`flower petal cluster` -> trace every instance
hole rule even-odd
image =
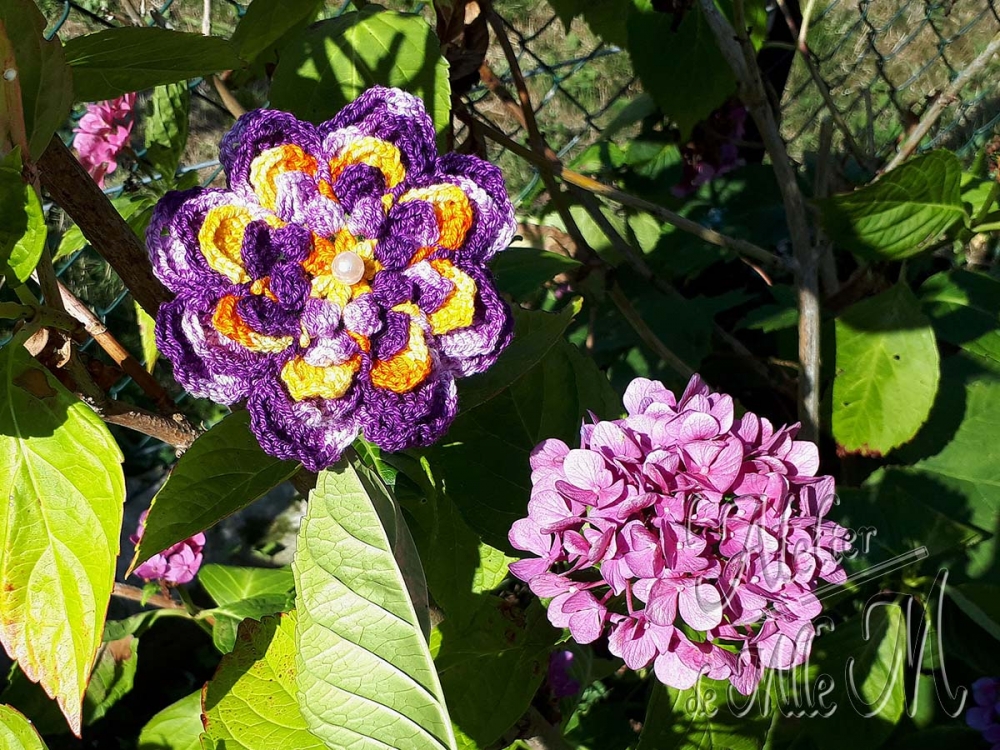
[[[536,555],[511,564],[511,570],[540,597],[549,598],[548,617],[555,626],[569,629],[576,642],[591,643],[607,632],[610,650],[634,670],[652,665],[659,680],[680,690],[693,686],[701,674],[730,681],[743,695],[753,692],[767,667],[788,669],[803,662],[809,654],[821,605],[814,592],[820,580],[838,584],[846,577],[837,557],[848,548],[846,529],[824,518],[834,502],[833,478],[818,475],[818,450],[812,442],[794,440],[799,426],[776,427],[750,412],[736,419],[732,397],[710,391],[696,374],[679,399],[659,382],[638,378],[629,385],[624,396],[628,417],[582,426],[580,448],[572,449],[560,440],[546,440],[531,453],[532,488],[527,517],[514,523],[509,536],[512,546]]]
[[[992,750],[1000,750],[1000,679],[993,677],[984,677],[975,681],[972,685],[973,699],[976,705],[969,708],[966,714],[966,722],[969,727],[981,732],[985,741],[991,745]]]
[[[282,111],[256,110],[242,117],[222,141],[220,157],[229,189],[196,189],[168,194],[157,206],[146,236],[156,274],[177,297],[159,309],[156,330],[158,348],[173,362],[176,379],[192,393],[226,405],[246,400],[253,430],[263,448],[276,457],[299,460],[312,471],[327,467],[359,434],[389,452],[432,443],[442,436],[458,410],[455,380],[488,369],[512,337],[512,316],[497,292],[486,263],[511,241],[516,223],[500,170],[479,158],[451,153],[438,157],[432,123],[419,99],[400,90],[376,87],[366,91],[331,120],[316,127]]]
[[[681,150],[682,161],[682,180],[671,189],[676,197],[685,197],[697,191],[700,186],[745,164],[739,156],[738,142],[744,139],[747,111],[744,105],[736,100],[730,100],[710,114],[708,118],[696,127],[689,142]]]
[[[127,147],[135,122],[134,111],[136,100],[136,93],[126,93],[121,97],[104,102],[88,104],[85,112],[74,130],[73,146],[77,150],[80,162],[100,187],[104,187],[104,177],[116,171],[118,157]]]
[[[134,570],[134,574],[147,581],[160,580],[171,585],[179,585],[191,581],[197,573],[203,561],[203,550],[206,540],[204,533],[199,533],[172,546],[152,557]],[[134,545],[138,545],[145,531],[145,523],[148,511],[141,514],[136,533],[129,538]]]
[[[575,660],[575,655],[571,650],[554,650],[550,655],[547,677],[547,681],[553,697],[558,700],[576,695],[580,692],[581,687],[579,682],[572,676],[570,671]]]

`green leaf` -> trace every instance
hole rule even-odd
[[[259,622],[247,620],[240,627],[235,650],[223,657],[216,672],[204,690],[203,707],[205,732],[219,750],[259,750],[263,748],[293,748],[304,750],[322,750],[325,746],[319,739],[311,734],[296,700],[296,675],[295,612],[269,617]]]
[[[600,37],[607,43],[624,47],[626,43],[626,31],[625,22],[631,0],[549,0],[549,4],[554,8],[568,33],[572,20],[577,16],[581,15],[594,34]]]
[[[454,723],[481,748],[493,743],[526,712],[547,670],[549,652],[561,633],[549,624],[543,607],[536,601],[523,612],[496,597],[480,597],[482,603],[471,622],[457,625],[449,617],[440,625],[441,643],[435,660]]]
[[[756,707],[745,717],[738,717],[727,703],[728,681],[713,680],[702,676],[693,688],[681,691],[654,681],[637,750],[761,750],[772,720],[770,716],[761,716]]]
[[[75,101],[102,101],[128,93],[239,67],[240,62],[231,45],[225,39],[151,27],[119,27],[77,37],[64,42],[66,58],[73,71]]]
[[[111,202],[120,215],[124,218],[138,237],[144,241],[145,230],[151,218],[155,201],[148,196],[123,194],[112,199]],[[79,227],[74,224],[65,231],[53,259],[59,259],[81,250],[87,245],[87,241]]]
[[[994,585],[969,583],[956,586],[948,586],[947,592],[955,603],[978,625],[995,639],[1000,640],[1000,587]]]
[[[959,222],[968,222],[970,218],[961,196],[961,166],[957,157],[949,151],[934,151],[910,160],[871,184],[850,193],[835,196],[819,201],[825,231],[834,243],[868,260],[897,260],[915,255],[923,251],[944,232]]]
[[[958,269],[934,275],[925,281],[920,290],[920,299],[923,309],[930,319],[935,332],[938,337],[967,351],[1000,362],[1000,282],[989,275]]]
[[[186,81],[157,86],[154,90],[151,99],[151,112],[144,122],[146,157],[159,172],[164,180],[172,181],[176,172],[187,143],[190,107],[190,92]]]
[[[146,312],[137,302],[133,302],[138,327],[144,366],[148,372],[152,373],[159,355],[155,338],[155,319]]]
[[[246,62],[252,62],[259,55],[297,25],[312,16],[322,4],[322,0],[283,0],[279,2],[272,0],[260,0],[250,3],[238,24],[230,40],[237,54]]]
[[[45,750],[46,746],[37,732],[28,720],[13,708],[0,704],[0,746],[5,750]]]
[[[455,748],[455,741],[439,681],[404,575],[394,556],[401,530],[406,529],[395,503],[374,474],[345,463],[336,470],[321,471],[301,526],[294,563],[299,621],[296,632],[299,703],[310,729],[330,746],[355,747],[366,736],[365,747],[428,748]]]
[[[717,46],[713,34],[697,4],[686,10],[678,24],[675,15],[656,11],[650,0],[634,0],[634,7],[627,17],[628,48],[635,72],[641,80],[644,90],[650,94],[665,114],[678,125],[683,140],[687,138],[695,124],[704,119],[736,92],[735,78]]]
[[[791,725],[796,733],[809,737],[819,750],[839,750],[847,746],[855,750],[873,750],[882,746],[902,717],[905,705],[907,630],[901,608],[897,603],[868,603],[866,612],[820,635],[815,639],[809,660],[810,672],[806,677],[801,669],[792,674],[785,672],[772,672],[771,677],[776,683],[785,680],[784,694],[786,702],[792,688],[797,687],[801,697],[807,679],[814,692],[824,683],[830,688],[823,702],[824,706],[838,706],[831,716],[793,719],[779,719],[779,727],[784,721]],[[856,694],[849,694],[853,686]],[[786,711],[794,707],[786,704]],[[862,712],[873,714],[867,717]]]
[[[258,620],[264,616],[290,610],[294,605],[294,580],[292,572],[289,568],[268,569],[214,565],[206,565],[199,570],[199,581],[219,607],[202,611],[201,616],[210,616],[214,619],[213,642],[222,653],[229,653],[235,645],[239,625],[247,618]]]
[[[228,416],[194,441],[190,449],[181,456],[166,482],[154,498],[146,520],[144,533],[131,564],[131,570],[166,548],[212,526],[222,519],[243,508],[291,476],[299,468],[297,463],[277,459],[265,453],[249,429],[249,412],[241,411]]]
[[[0,539],[5,540],[0,555],[0,640],[31,680],[37,681],[58,701],[72,730],[79,735],[84,693],[101,637],[114,579],[125,492],[121,453],[104,423],[15,343],[0,350],[0,483],[8,498],[0,515]]]
[[[0,231],[0,266],[11,285],[20,285],[27,281],[38,262],[44,248],[47,231],[43,210],[37,194],[33,188],[24,182],[18,170],[0,166],[0,213],[4,218]]]
[[[138,743],[138,750],[201,750],[202,746],[200,739],[203,729],[201,717],[202,703],[201,691],[197,691],[172,704],[154,715],[141,731]]]
[[[565,330],[582,306],[582,298],[576,298],[557,314],[535,311],[526,311],[516,307],[512,308],[515,324],[514,338],[511,344],[501,355],[495,365],[486,372],[467,379],[460,385],[460,405],[463,411],[468,411],[496,396],[537,365],[562,337]]]
[[[499,289],[509,294],[515,299],[520,300],[539,290],[543,284],[559,274],[568,272],[581,265],[579,261],[560,254],[530,247],[511,247],[496,256],[491,265]]]
[[[31,160],[38,160],[55,132],[68,118],[73,102],[73,78],[66,62],[62,45],[58,40],[46,41],[43,36],[46,20],[32,0],[8,0],[0,4],[0,59],[5,60],[5,68],[14,67],[18,76],[12,81],[3,80],[0,98],[0,119],[6,128],[12,126],[12,119],[23,120]],[[10,135],[0,130],[0,144]]]
[[[112,706],[132,689],[138,663],[137,656],[138,640],[129,635],[124,638],[104,643],[99,649],[96,661],[85,696],[85,723],[90,724],[102,718]]]
[[[429,25],[420,16],[389,11],[371,3],[359,12],[351,13],[313,25],[284,48],[273,77],[270,94],[272,107],[288,111],[303,119],[317,123],[327,120],[374,84],[401,88],[421,97],[439,135],[447,128],[450,116],[450,88],[447,62],[441,57],[438,42]]]
[[[604,418],[615,418],[621,415],[620,399],[594,363],[561,338],[535,366],[490,400],[458,416],[444,441],[426,452],[428,460],[467,523],[490,545],[502,550],[510,550],[507,534],[513,522],[524,516],[531,488],[529,454],[545,438],[559,438],[572,445],[578,444],[581,421],[590,410]]]
[[[903,282],[889,290],[852,306],[836,320],[836,375],[833,388],[833,434],[839,445],[849,452],[858,452],[868,455],[882,455],[910,440],[927,419],[938,388],[940,360],[933,332],[914,295]]]

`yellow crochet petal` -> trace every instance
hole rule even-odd
[[[456,286],[442,306],[428,316],[434,334],[444,334],[454,330],[472,325],[474,317],[477,287],[474,279],[456,267],[449,260],[440,259],[430,261],[430,265],[442,276],[452,282]]]
[[[398,148],[393,144],[371,136],[363,136],[351,142],[335,157],[330,162],[331,179],[334,183],[345,168],[357,164],[365,164],[380,170],[384,176],[387,189],[392,189],[404,179],[406,172],[401,160],[401,154]]]
[[[250,279],[242,264],[241,250],[246,227],[252,220],[251,211],[240,206],[224,205],[210,209],[207,213],[198,234],[200,248],[210,267],[222,274],[234,283],[244,283]]]
[[[253,330],[241,317],[237,310],[238,298],[232,295],[227,295],[220,299],[212,318],[212,325],[220,334],[253,351],[271,353],[283,351],[292,344],[292,337],[274,337],[265,335]]]
[[[262,151],[252,162],[250,167],[249,180],[262,207],[269,210],[274,210],[277,204],[277,188],[275,182],[277,176],[286,172],[297,171],[312,175],[316,174],[318,166],[317,159],[295,144],[286,144]]]
[[[300,358],[293,358],[286,363],[281,372],[281,378],[285,384],[292,399],[299,401],[311,397],[331,399],[339,398],[347,392],[360,366],[360,358],[356,356],[342,364],[323,367],[314,366]]]

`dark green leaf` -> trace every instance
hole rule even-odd
[[[45,750],[45,745],[38,733],[28,720],[13,708],[0,704],[0,745],[6,750]]]
[[[63,125],[69,115],[73,100],[73,78],[66,62],[62,45],[58,40],[46,41],[43,36],[46,22],[35,3],[30,0],[6,0],[0,4],[0,59],[16,70],[18,76],[12,81],[3,80],[0,98],[0,128],[18,128],[13,120],[23,120],[31,160],[37,160],[47,146],[56,130]],[[0,129],[0,143],[6,140],[10,134]]]
[[[581,14],[594,34],[608,43],[623,47],[626,43],[626,32],[625,21],[630,5],[630,0],[549,0],[549,4],[555,9],[567,32],[573,19]]]
[[[903,282],[875,297],[855,304],[838,317],[836,325],[836,376],[833,388],[833,434],[839,445],[849,452],[859,452],[870,455],[881,455],[912,439],[927,419],[937,391],[939,378],[939,356],[933,332],[914,295]]]
[[[167,480],[155,497],[146,519],[144,533],[131,564],[132,569],[168,547],[212,526],[222,519],[243,508],[291,476],[299,468],[297,463],[277,459],[265,453],[249,429],[249,413],[242,411],[231,414],[197,439],[178,461]]]
[[[947,592],[959,607],[978,625],[995,639],[1000,640],[1000,587],[994,585],[973,583],[969,583],[960,585],[947,587]]]
[[[931,276],[920,288],[920,301],[938,337],[967,351],[1000,362],[1000,285],[999,281],[986,274],[957,269]]]
[[[470,623],[457,625],[448,617],[439,628],[441,641],[435,660],[453,720],[458,727],[482,748],[496,740],[525,713],[546,672],[550,650],[560,635],[547,621],[544,608],[536,601],[524,612],[495,597],[481,597],[482,604]]]
[[[456,747],[440,684],[403,569],[397,561],[399,539],[409,535],[395,502],[372,473],[344,462],[338,469],[321,472],[300,529],[294,563],[298,615],[296,664],[299,702],[309,728],[330,746],[347,747],[357,743],[359,734],[369,736],[372,747],[406,747],[416,750]]]
[[[520,300],[537,291],[543,284],[559,274],[568,272],[580,265],[579,261],[560,254],[536,248],[522,247],[511,247],[496,256],[491,266],[499,289],[509,294],[516,300]]]
[[[237,54],[246,62],[251,62],[259,55],[290,30],[313,15],[322,4],[321,0],[258,0],[248,6],[246,12],[239,22],[231,38],[231,42]]]
[[[64,43],[66,58],[73,71],[75,101],[100,101],[114,98],[126,93],[235,68],[241,63],[229,42],[220,38],[156,28],[120,27],[73,38]]]
[[[159,172],[165,181],[172,181],[187,143],[190,106],[190,92],[186,81],[157,86],[154,90],[151,99],[151,114],[144,120],[145,132],[146,157]]]
[[[835,244],[870,260],[897,260],[920,253],[944,232],[955,224],[970,219],[961,196],[961,165],[953,152],[935,151],[910,160],[872,184],[850,193],[833,196],[819,202],[822,213],[824,229]]]
[[[79,734],[83,711],[83,698],[101,637],[114,579],[125,492],[121,453],[103,421],[43,368],[16,341],[0,350],[0,482],[7,500],[0,506],[0,560],[0,640],[28,677],[41,683],[58,701],[72,729]]]
[[[283,49],[271,86],[271,106],[291,112],[303,119],[318,123],[328,119],[374,84],[402,88],[422,98],[439,134],[447,127],[450,115],[450,88],[447,63],[440,54],[438,42],[429,25],[420,16],[389,11],[372,4],[357,12],[347,14],[312,26]]]
[[[139,738],[138,750],[202,750],[200,738],[203,728],[201,717],[201,691],[197,691],[167,707],[153,716],[141,731]]]
[[[35,190],[24,182],[18,170],[0,166],[0,214],[4,217],[0,230],[0,264],[10,284],[18,285],[27,281],[38,262],[45,244],[47,229],[41,204]]]
[[[248,620],[240,626],[235,649],[223,658],[214,676],[205,688],[203,702],[205,732],[219,750],[257,750],[264,747],[322,750],[324,743],[310,733],[297,701],[296,692],[296,669],[295,612],[276,617],[268,617],[260,622]]]
[[[126,221],[139,238],[144,240],[145,231],[151,218],[155,201],[145,195],[130,195],[126,194],[115,197],[111,201],[116,210]],[[79,227],[74,224],[65,231],[53,259],[59,259],[82,249],[87,245],[87,241]]]
[[[769,715],[762,717],[755,706],[743,717],[737,716],[727,701],[729,685],[727,681],[712,680],[702,676],[694,687],[683,691],[668,687],[658,682],[654,683],[637,750],[761,750],[772,720]]]
[[[717,46],[713,34],[697,4],[684,11],[678,24],[675,15],[654,10],[651,0],[634,0],[634,8],[628,16],[627,26],[628,48],[635,71],[642,82],[644,90],[650,94],[664,113],[678,125],[683,140],[687,138],[695,124],[704,119],[736,92],[735,78]]]

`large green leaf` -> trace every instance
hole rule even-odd
[[[439,681],[406,581],[394,554],[401,533],[408,533],[392,498],[371,471],[344,463],[338,469],[321,472],[309,500],[307,513],[302,522],[294,563],[298,616],[296,635],[299,702],[310,729],[331,747],[398,748],[402,750],[455,749],[455,741]]]
[[[937,336],[972,353],[1000,362],[1000,281],[986,274],[957,269],[930,276],[920,288],[920,301],[933,326]]]
[[[158,86],[154,89],[151,99],[151,113],[144,121],[144,131],[146,150],[146,157],[161,174],[164,180],[172,181],[187,143],[190,105],[190,92],[186,81],[182,81]]]
[[[571,445],[578,445],[581,422],[589,410],[603,418],[617,418],[621,412],[620,400],[604,376],[591,361],[561,338],[532,368],[496,396],[459,416],[453,424],[445,441],[425,453],[435,473],[469,525],[490,545],[502,550],[510,550],[507,534],[513,522],[525,515],[531,488],[529,454],[544,438],[559,438]]]
[[[453,720],[458,727],[480,747],[486,747],[495,741],[525,713],[546,672],[550,649],[561,634],[549,624],[542,606],[536,601],[524,612],[495,597],[480,597],[481,605],[470,623],[456,622],[447,617],[439,627],[441,641],[435,660]]]
[[[760,750],[763,746],[771,721],[770,715],[762,716],[755,706],[745,717],[738,717],[727,703],[728,682],[715,680],[702,676],[693,688],[679,690],[656,682],[653,686],[637,750]]]
[[[695,124],[704,119],[736,92],[735,78],[718,47],[712,32],[697,4],[684,11],[680,20],[674,15],[655,10],[651,0],[634,0],[634,7],[627,17],[628,50],[635,70],[647,91],[666,115],[678,125],[683,140],[687,138]]]
[[[47,229],[41,203],[35,190],[23,180],[18,170],[0,166],[0,213],[4,218],[0,232],[0,267],[11,284],[18,285],[27,281],[38,262],[45,244]]]
[[[869,455],[881,455],[912,439],[928,417],[938,388],[940,360],[933,332],[914,295],[903,282],[873,298],[857,303],[844,312],[836,321],[836,375],[833,388],[833,434],[839,445],[848,452],[858,452]]]
[[[240,60],[229,43],[221,38],[150,27],[118,27],[74,38],[64,43],[66,59],[73,70],[74,92],[76,101],[97,101],[111,99],[126,93],[235,68],[240,65]]]
[[[561,273],[565,273],[580,266],[580,262],[567,256],[533,247],[511,247],[495,257],[491,264],[491,268],[496,278],[497,287],[503,292],[510,294],[514,299],[522,299],[538,291],[544,283]]]
[[[202,703],[201,691],[197,691],[183,698],[154,715],[141,731],[138,743],[138,750],[201,750],[202,746],[200,739],[203,729],[201,717]]]
[[[283,0],[279,2],[272,0],[260,0],[250,3],[237,26],[230,40],[237,54],[246,62],[251,62],[290,30],[313,15],[322,4],[322,0]]]
[[[549,4],[553,7],[568,33],[574,18],[581,15],[593,33],[608,43],[624,47],[627,41],[625,23],[632,0],[549,0]]]
[[[935,151],[910,160],[872,184],[850,193],[833,196],[819,202],[822,213],[824,229],[835,244],[869,260],[896,260],[918,254],[950,227],[969,218],[960,190],[961,166],[957,157],[949,151]]]
[[[131,564],[132,569],[168,547],[212,526],[222,519],[243,508],[292,475],[298,468],[297,463],[277,459],[263,452],[249,428],[249,413],[242,411],[231,414],[198,438],[179,460],[167,480],[154,499],[146,520],[144,533]]]
[[[351,13],[313,25],[283,49],[271,85],[271,106],[291,112],[304,119],[317,123],[328,119],[374,84],[401,88],[422,98],[439,134],[448,126],[450,114],[450,88],[447,63],[440,54],[438,42],[429,25],[419,16],[386,10],[372,3],[359,12]]]
[[[13,708],[5,705],[0,705],[0,746],[5,750],[45,750],[46,746],[37,732],[28,720]]]
[[[322,750],[324,743],[310,732],[296,699],[296,679],[295,612],[267,617],[260,622],[248,619],[240,627],[235,649],[223,658],[214,677],[206,686],[203,696],[203,709],[205,732],[219,750]]]
[[[206,565],[199,570],[199,582],[219,606],[200,612],[201,616],[210,617],[214,620],[213,641],[223,654],[231,651],[236,641],[238,626],[247,618],[257,619],[291,609],[293,605],[294,581],[292,571],[288,568],[269,569],[215,565]]]
[[[582,298],[577,298],[557,314],[535,311],[526,311],[516,307],[512,309],[515,321],[514,339],[490,370],[463,381],[460,386],[460,405],[463,412],[472,409],[497,395],[537,365],[562,337],[565,330],[582,307]]]
[[[56,131],[66,120],[72,107],[73,83],[71,72],[66,63],[63,48],[58,40],[46,41],[43,36],[46,20],[32,0],[4,0],[0,5],[0,59],[4,60],[5,69],[13,68],[17,74],[13,81],[4,80],[0,107],[0,144],[9,135],[2,132],[3,126],[12,127],[11,119],[23,119],[31,160],[38,160]]]
[[[0,640],[31,680],[39,682],[58,702],[75,734],[80,732],[83,696],[99,644],[113,584],[125,493],[121,453],[103,422],[17,345],[9,345],[0,352],[0,482],[7,496],[0,517]]]

